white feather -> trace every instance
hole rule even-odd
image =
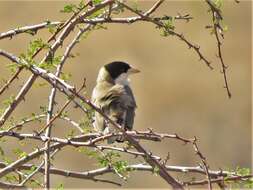
[[[128,75],[127,73],[123,73],[115,79],[115,83],[118,84],[126,86],[129,86],[130,82],[130,78],[129,80]]]

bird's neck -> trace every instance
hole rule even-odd
[[[106,69],[102,68],[101,68],[98,75],[97,82],[98,83],[102,83],[104,82],[112,84],[112,85],[117,84],[125,86],[130,86],[130,79],[128,78],[128,74],[125,73],[120,75],[117,79],[113,80],[110,76],[110,75]]]
[[[123,73],[125,74],[121,74],[116,80],[115,78],[115,84],[123,85],[124,86],[129,86],[130,84],[130,79],[129,79],[127,74]]]
[[[103,68],[101,68],[98,75],[97,82],[98,83],[104,82],[108,82],[113,84],[114,82],[112,78],[110,76],[108,72],[109,71],[107,71]]]

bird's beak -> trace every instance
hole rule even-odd
[[[135,68],[131,67],[128,71],[129,74],[133,74],[138,73],[141,71]]]

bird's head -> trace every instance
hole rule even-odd
[[[115,61],[105,65],[100,69],[98,77],[98,81],[105,80],[109,82],[111,82],[111,81],[117,84],[120,84],[127,85],[129,82],[128,76],[135,73],[139,73],[140,71],[137,69],[136,69],[127,63],[119,61]]]

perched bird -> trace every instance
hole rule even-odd
[[[140,72],[139,70],[134,68],[130,65],[124,62],[119,61],[115,61],[105,65],[100,69],[97,79],[95,88],[93,89],[92,96],[92,102],[98,107],[114,121],[121,125],[126,130],[132,130],[135,116],[136,102],[132,91],[130,87],[129,80],[128,76],[132,74]],[[106,134],[112,133],[117,131],[110,123],[106,122],[104,118],[100,114],[96,112],[94,117],[94,121],[93,125],[96,131]],[[124,142],[123,138],[115,137],[111,137],[108,141],[108,143],[119,142]]]

